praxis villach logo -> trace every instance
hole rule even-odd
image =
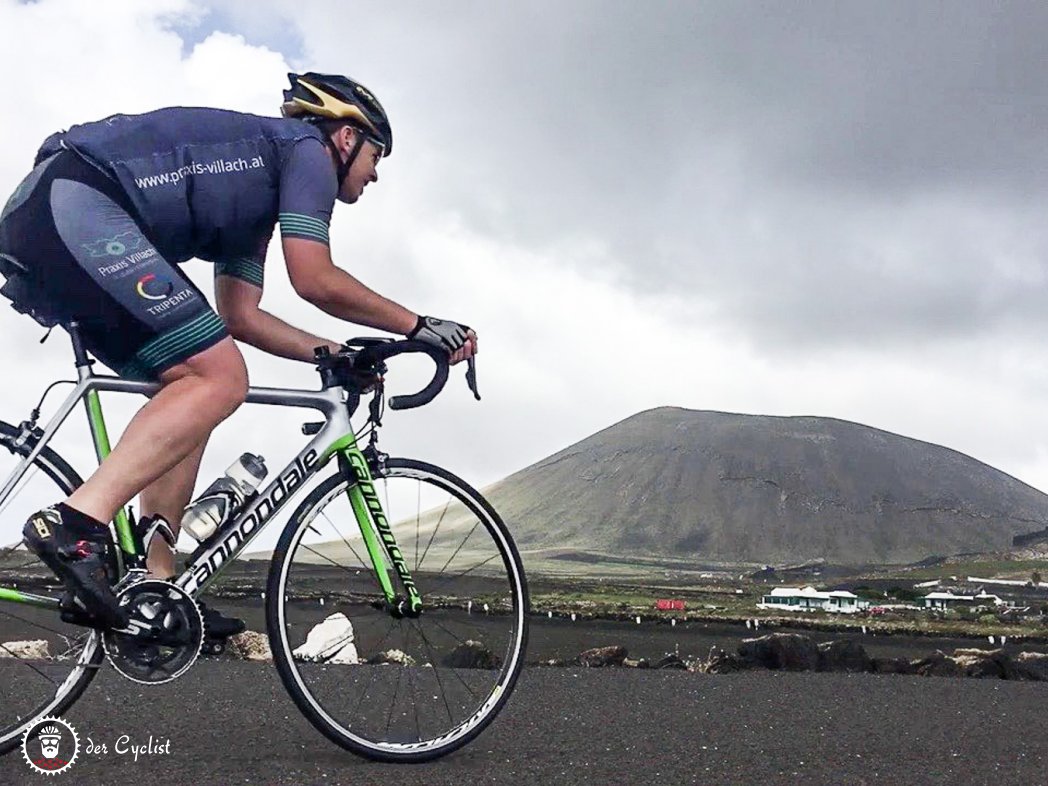
[[[59,717],[49,716],[39,719],[30,725],[23,734],[21,747],[24,758],[32,769],[43,775],[57,775],[70,769],[76,761],[80,748],[79,738],[71,724]]]
[[[93,242],[80,244],[91,257],[120,256],[137,250],[145,243],[145,238],[140,232],[130,230],[118,234],[111,238],[103,238]]]

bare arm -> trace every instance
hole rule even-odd
[[[219,313],[233,338],[275,355],[291,359],[309,362],[313,360],[315,347],[326,345],[336,352],[339,347],[338,343],[314,335],[294,327],[259,307],[263,289],[233,276],[219,275],[215,279],[216,300]]]
[[[358,324],[403,335],[413,330],[418,320],[418,315],[373,291],[353,277],[333,264],[328,247],[322,243],[289,236],[282,240],[283,251],[291,283],[295,290],[301,297],[332,316]]]

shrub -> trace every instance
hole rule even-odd
[[[887,590],[889,596],[905,602],[915,602],[922,596],[913,589],[894,586]]]

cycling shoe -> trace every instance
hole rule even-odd
[[[88,616],[94,620],[94,627],[124,628],[128,623],[128,615],[121,607],[111,587],[107,570],[108,534],[104,529],[88,538],[71,534],[63,525],[61,515],[55,508],[47,508],[31,516],[23,528],[23,539],[28,549],[45,563],[65,585]]]
[[[245,622],[240,619],[225,616],[215,609],[209,607],[204,603],[198,600],[198,604],[204,624],[205,635],[211,639],[224,639],[243,632],[246,628]]]

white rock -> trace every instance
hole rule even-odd
[[[304,644],[294,650],[293,655],[296,659],[313,662],[350,663],[359,663],[358,654],[354,644],[354,633],[352,624],[343,613],[339,612],[329,616],[310,631]]]
[[[329,658],[325,663],[344,665],[355,665],[360,663],[359,655],[354,643],[350,643],[346,645],[334,655]]]
[[[14,658],[27,660],[50,659],[47,640],[33,640],[31,641],[13,641],[0,644],[0,658]]]

